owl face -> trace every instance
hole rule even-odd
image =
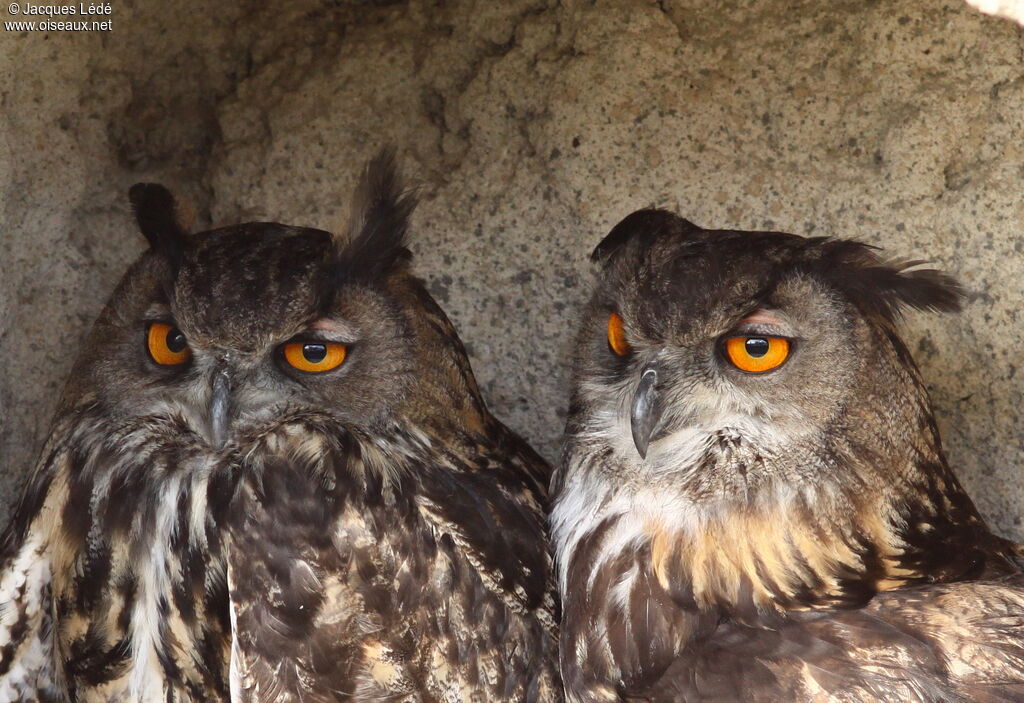
[[[615,453],[617,470],[645,482],[661,478],[696,491],[746,489],[783,471],[813,473],[831,470],[818,450],[823,438],[861,431],[848,425],[853,417],[898,433],[897,418],[920,427],[920,403],[926,404],[907,353],[891,326],[900,304],[944,308],[956,306],[957,292],[952,282],[932,271],[908,272],[881,262],[866,246],[851,242],[811,240],[789,234],[704,231],[668,212],[642,210],[621,222],[594,252],[600,268],[596,290],[584,317],[575,372],[575,402],[568,432],[581,441],[596,441]]]
[[[421,359],[416,352],[416,329],[402,305],[417,292],[414,280],[397,264],[392,271],[384,260],[401,260],[403,250],[388,251],[387,238],[379,237],[371,256],[358,249],[360,242],[337,242],[327,232],[268,223],[253,223],[192,235],[175,231],[160,240],[130,269],[92,331],[75,370],[68,394],[78,399],[89,395],[120,420],[156,415],[179,417],[214,449],[225,447],[240,430],[251,429],[293,412],[316,411],[350,426],[367,427],[398,408]]]

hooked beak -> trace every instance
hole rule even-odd
[[[229,376],[226,367],[221,367],[216,371],[212,384],[209,413],[210,438],[215,448],[220,449],[226,440],[229,423],[231,392]]]
[[[654,361],[647,365],[642,372],[640,383],[635,393],[631,408],[631,429],[634,443],[641,458],[646,458],[649,444],[651,437],[658,425],[664,408],[658,401],[657,383],[658,379],[658,363]]]

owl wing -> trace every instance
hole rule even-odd
[[[724,623],[703,649],[684,655],[672,663],[648,693],[651,701],[839,701],[995,703],[1024,700],[1024,576],[1017,575],[996,580],[932,585],[881,593],[865,608],[831,612],[794,614],[788,622],[772,628],[752,628],[733,623]]]
[[[50,528],[56,521],[54,479],[56,469],[68,456],[60,440],[51,440],[40,463],[26,485],[9,522],[0,539],[0,700],[15,703],[58,700],[52,617],[50,550]]]
[[[385,482],[368,464],[367,451],[347,433],[337,433],[316,422],[297,421],[286,424],[249,451],[241,462],[239,483],[231,503],[226,544],[232,633],[230,680],[233,701],[252,703],[312,703],[341,700],[403,701],[411,690],[405,662],[415,643],[396,643],[391,635],[402,627],[393,582],[384,574],[402,571],[422,573],[429,558],[416,543],[416,529],[398,517],[415,511],[406,486],[396,476]],[[423,559],[410,565],[404,555]]]
[[[510,610],[538,618],[552,636],[556,636],[557,620],[554,595],[550,587],[552,566],[546,550],[537,550],[538,540],[548,543],[545,517],[547,465],[520,439],[500,425],[491,435],[497,440],[495,448],[480,451],[470,466],[454,460],[442,471],[436,472],[417,497],[420,511],[435,531],[453,541],[477,571],[481,580]],[[495,494],[500,495],[503,510],[497,511],[493,508]]]
[[[449,686],[469,668],[489,685],[510,690],[488,700],[555,700],[555,638],[544,635],[539,620],[554,621],[548,559],[538,545],[543,543],[543,517],[532,493],[521,509],[494,510],[505,496],[517,497],[512,478],[453,476],[449,457],[432,456],[392,473],[371,445],[294,432],[288,439],[249,453],[232,505],[227,545],[233,640],[231,671],[232,700],[282,703],[344,700],[391,701],[419,700],[426,686]],[[533,656],[529,649],[541,633],[551,648]],[[490,459],[477,457],[461,468],[490,466]],[[480,623],[490,617],[499,624],[494,632]],[[529,526],[527,537],[517,534]]]
[[[273,458],[255,470],[249,466],[232,502],[229,532],[226,542],[232,640],[230,682],[233,701],[276,703],[331,701],[344,698],[356,662],[360,659],[361,635],[366,627],[375,627],[364,620],[362,599],[345,577],[372,567],[378,556],[371,549],[355,547],[369,538],[367,519],[347,507],[344,487],[331,486],[324,490],[318,477],[309,474],[304,466]]]
[[[950,685],[964,700],[980,703],[1024,700],[1024,574],[1018,572],[1003,576],[970,581],[931,585],[879,594],[868,607],[868,611],[904,632],[913,633],[926,642],[942,663]]]

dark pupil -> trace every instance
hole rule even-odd
[[[749,356],[756,358],[760,358],[767,354],[769,347],[769,342],[767,339],[759,338],[751,338],[746,340],[745,345],[745,349]]]
[[[173,328],[167,332],[166,345],[171,352],[176,354],[184,351],[187,345],[187,341],[183,333],[176,328]]]
[[[303,347],[303,355],[305,359],[311,363],[318,363],[323,361],[326,357],[327,352],[326,345],[320,344],[305,344]]]

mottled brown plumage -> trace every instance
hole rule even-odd
[[[338,238],[317,230],[256,222],[188,236],[174,218],[172,197],[160,186],[136,185],[130,194],[150,250],[130,269],[93,329],[72,374],[42,459],[26,490],[0,547],[0,701],[556,701],[562,698],[556,663],[555,606],[543,513],[548,467],[527,445],[488,414],[454,328],[409,269],[404,239],[412,204],[386,155],[371,164],[359,189],[351,231]],[[327,357],[343,361],[323,371],[314,365]]]
[[[625,218],[594,251],[599,277],[578,340],[564,461],[555,479],[552,524],[562,596],[561,669],[570,701],[1024,701],[1024,579],[1020,547],[991,534],[946,462],[923,381],[896,329],[901,308],[955,309],[960,291],[950,278],[912,262],[887,262],[862,243],[761,232],[707,231],[663,210],[644,210]],[[733,338],[759,352],[787,339],[781,362],[766,370],[748,371],[730,359]],[[607,336],[612,312],[622,319],[626,342]]]

